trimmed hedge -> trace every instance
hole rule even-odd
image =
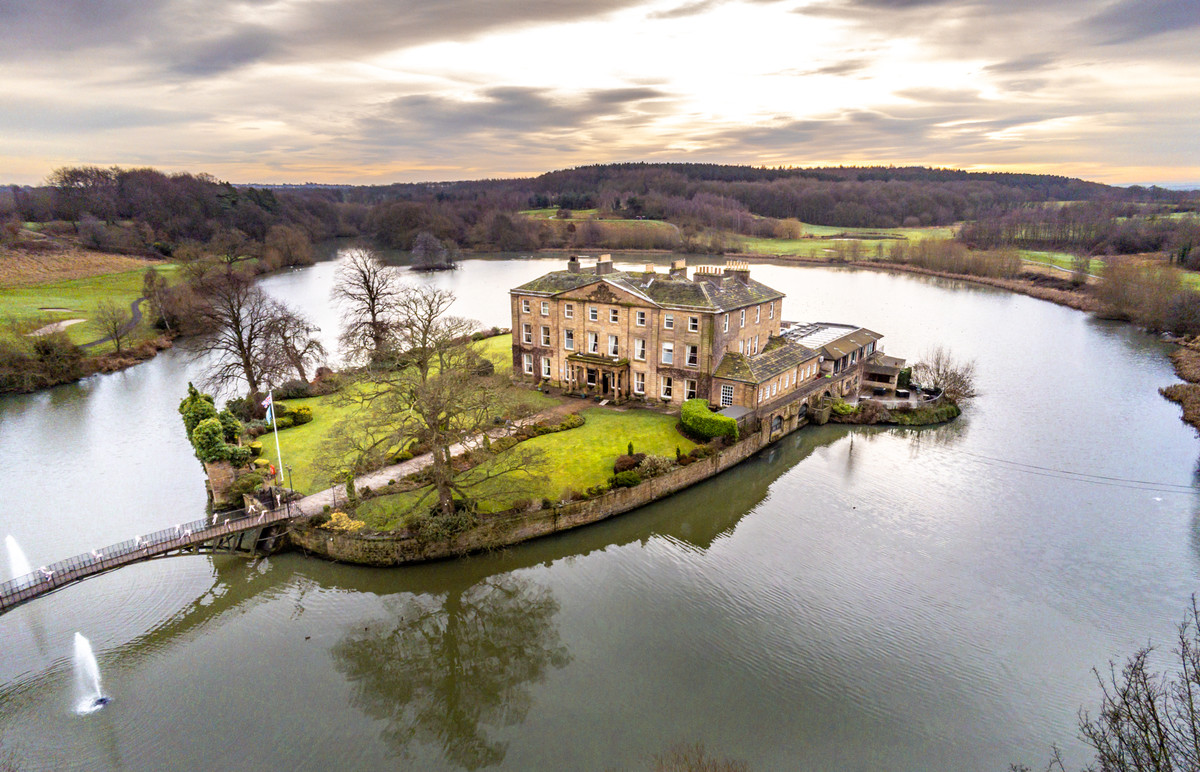
[[[713,413],[709,408],[706,400],[697,398],[685,401],[681,409],[681,422],[688,431],[705,438],[727,437],[734,441],[738,440],[738,431],[737,422],[732,418]]]

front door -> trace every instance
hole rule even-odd
[[[601,394],[608,394],[610,387],[610,376],[607,372],[602,375],[602,387]]]

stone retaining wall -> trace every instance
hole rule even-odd
[[[743,461],[773,441],[767,430],[746,437],[735,445],[685,467],[678,467],[664,475],[644,481],[637,486],[612,490],[596,498],[528,512],[485,516],[480,524],[449,541],[424,542],[407,533],[354,535],[301,525],[294,526],[290,535],[292,545],[307,552],[336,561],[377,566],[390,566],[446,558],[517,543],[597,522],[638,508],[709,478]],[[795,421],[790,430],[798,428]]]

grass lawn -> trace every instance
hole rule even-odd
[[[880,244],[885,249],[898,240],[916,241],[930,238],[947,239],[954,237],[952,227],[858,229],[814,225],[802,223],[807,238],[791,239],[778,239],[740,236],[736,238],[740,250],[748,253],[768,255],[787,255],[820,260],[830,257],[840,245],[845,248],[846,240],[852,238],[859,241],[860,259],[873,259]]]
[[[1031,250],[1018,250],[1022,259],[1031,262],[1055,266],[1068,270],[1073,270],[1074,255],[1063,252]],[[1100,275],[1104,266],[1104,261],[1097,258],[1090,258],[1089,273]]]
[[[286,429],[278,433],[284,464],[292,466],[292,483],[296,490],[306,495],[329,487],[329,482],[320,468],[323,454],[340,423],[352,419],[359,408],[356,404],[348,403],[338,394],[285,401],[291,409],[309,405],[313,412],[313,422]],[[479,343],[481,353],[497,362],[497,373],[511,372],[511,335],[494,336]],[[514,386],[512,395],[529,412],[537,412],[558,404],[559,400],[524,387]],[[273,432],[259,437],[263,444],[263,455],[274,461],[276,457]]]
[[[73,319],[90,319],[101,300],[112,300],[127,310],[132,302],[141,296],[144,269],[133,270],[36,285],[6,288],[0,294],[0,319],[11,320],[24,325]],[[87,320],[70,326],[65,329],[74,343],[87,343],[104,335]],[[144,320],[132,337],[133,341],[149,337],[152,330]],[[178,268],[173,264],[155,264],[156,269],[170,280]],[[113,348],[111,344],[95,348],[93,353],[102,353]],[[67,309],[62,311],[48,311],[42,309]]]
[[[686,454],[697,445],[676,431],[677,417],[644,410],[619,411],[593,407],[582,412],[586,423],[577,429],[545,435],[528,440],[519,447],[541,450],[545,459],[537,472],[545,480],[532,483],[518,494],[489,498],[486,490],[478,492],[481,510],[498,511],[508,508],[518,498],[559,500],[569,488],[582,492],[609,479],[615,459],[626,452],[629,442],[633,442],[635,452],[662,455],[674,458],[676,447]],[[361,505],[356,516],[375,530],[390,530],[404,525],[409,517],[405,512],[423,491],[417,491],[378,497]]]

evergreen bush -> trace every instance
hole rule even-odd
[[[192,442],[196,455],[202,462],[211,463],[228,460],[230,456],[230,446],[225,442],[223,429],[219,419],[214,416],[203,420],[198,423],[192,432]]]
[[[708,439],[719,437],[726,437],[736,442],[738,438],[738,431],[737,422],[732,418],[714,413],[709,409],[706,400],[697,398],[685,401],[681,409],[681,422],[686,430],[698,436]]]
[[[642,478],[637,471],[630,470],[621,472],[617,474],[612,478],[611,483],[612,487],[634,487],[642,482]]]
[[[288,416],[297,426],[311,422],[313,419],[313,412],[311,406],[300,406]]]

